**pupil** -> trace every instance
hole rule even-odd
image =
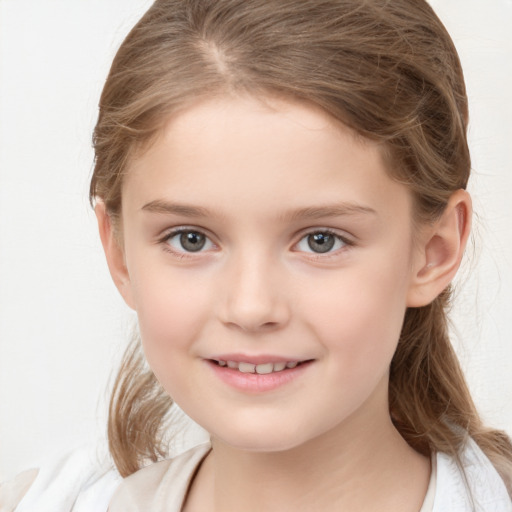
[[[333,236],[329,234],[325,233],[317,233],[313,235],[309,235],[308,240],[308,244],[311,250],[318,253],[324,253],[329,251],[333,248],[335,241]]]
[[[180,239],[181,244],[184,249],[190,252],[196,252],[200,250],[204,247],[205,243],[205,236],[199,233],[195,232],[186,232],[181,234]]]

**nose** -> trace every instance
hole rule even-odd
[[[236,262],[232,262],[229,269],[227,269],[222,282],[219,305],[219,318],[227,326],[237,328],[243,331],[256,333],[275,330],[283,327],[288,323],[290,316],[289,302],[286,296],[285,276],[276,263],[265,258],[253,255],[238,258]]]

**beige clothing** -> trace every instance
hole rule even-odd
[[[13,480],[0,485],[0,512],[10,512],[14,511],[18,504],[23,498],[38,475],[39,469],[30,469],[19,474]]]
[[[173,459],[156,463],[141,470],[126,479],[121,485],[115,495],[109,507],[109,512],[180,512],[182,508],[191,482],[199,466],[211,449],[209,444],[202,444]],[[419,512],[432,512],[435,496],[436,468],[435,457],[433,457],[432,474],[423,506]]]
[[[139,471],[125,479],[116,492],[110,504],[108,512],[180,512],[191,482],[199,466],[211,449],[210,444],[206,443],[193,448],[173,459],[155,463]]]

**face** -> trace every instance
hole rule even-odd
[[[289,449],[330,433],[341,432],[356,416],[387,422],[388,368],[399,338],[414,268],[410,193],[388,177],[378,144],[362,140],[314,106],[274,99],[225,98],[199,104],[175,116],[152,147],[130,164],[123,188],[122,223],[127,285],[123,293],[128,303],[137,311],[145,354],[159,381],[184,411],[219,440],[242,449],[272,451]]]

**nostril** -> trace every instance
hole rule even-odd
[[[236,329],[249,333],[254,333],[269,332],[280,328],[283,325],[279,322],[252,322],[239,320],[237,321],[230,321],[226,322],[226,326]]]

